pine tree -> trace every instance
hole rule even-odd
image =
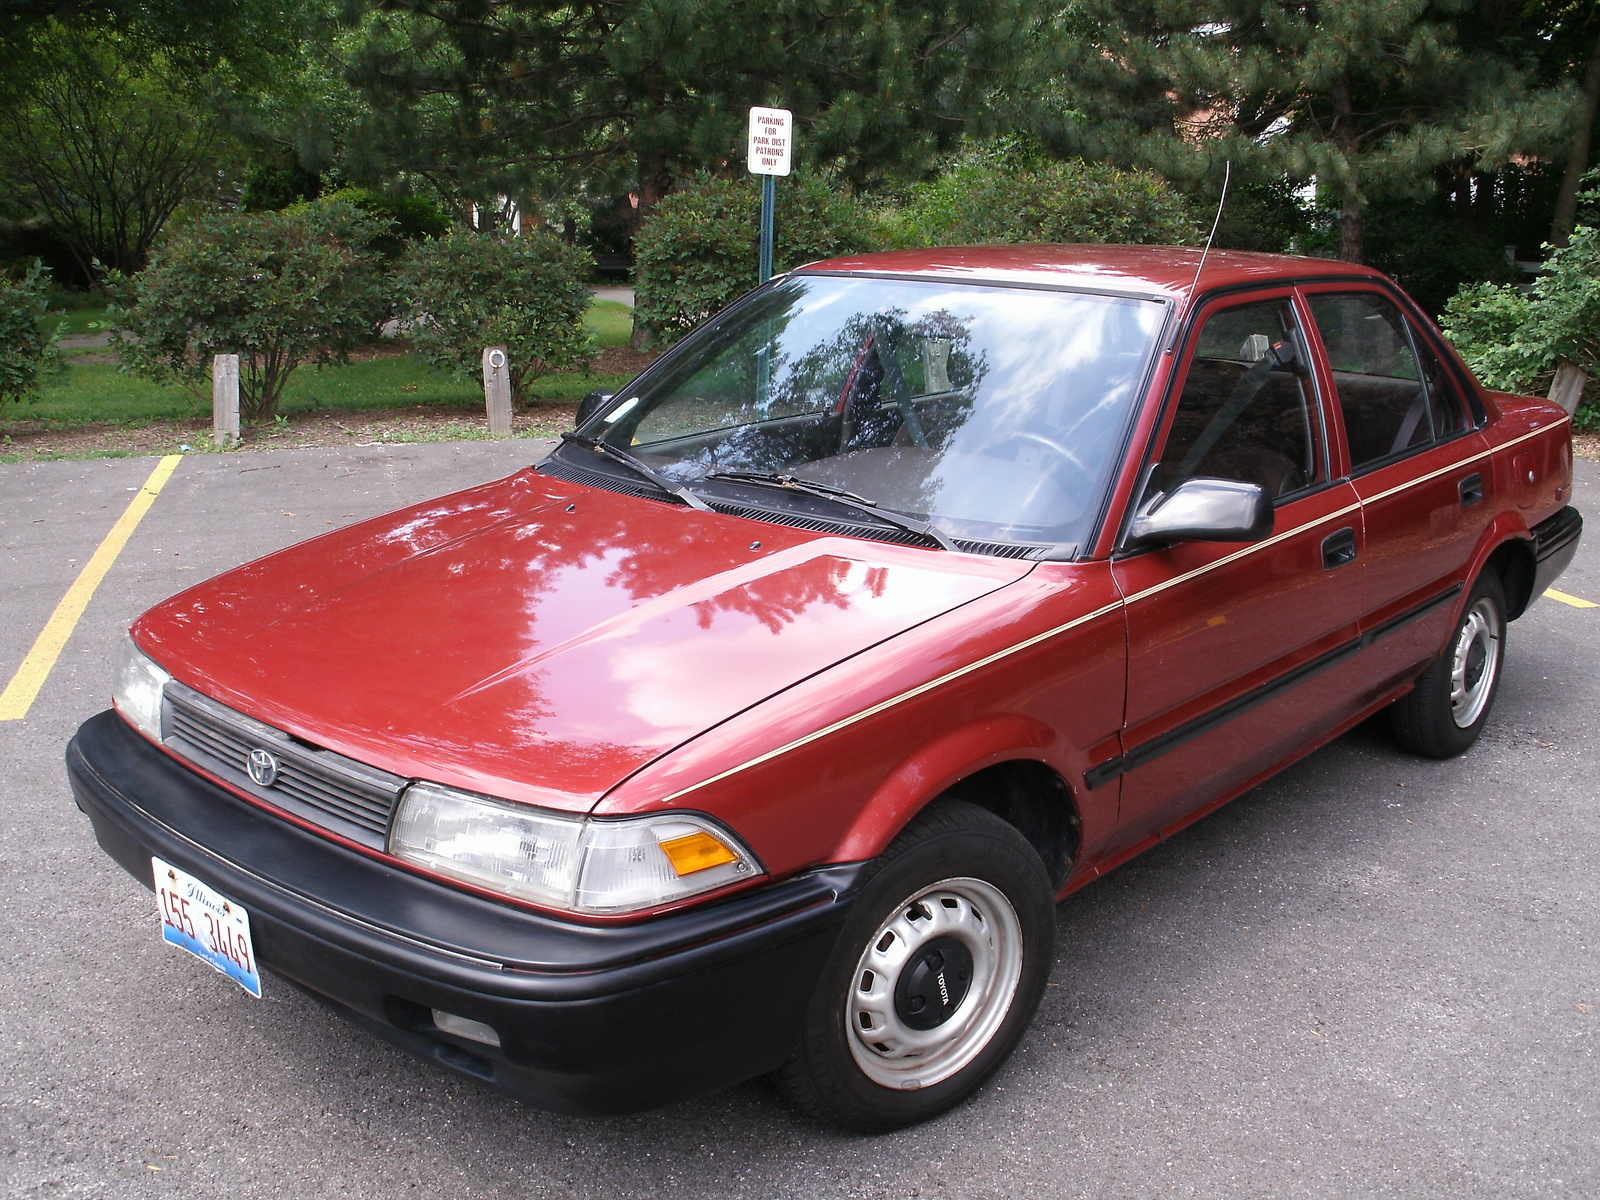
[[[1441,170],[1491,170],[1521,154],[1547,152],[1570,125],[1575,89],[1541,81],[1521,54],[1502,40],[1480,36],[1489,6],[1466,0],[1322,0],[1308,4],[1276,0],[1073,0],[1056,27],[1056,84],[1039,92],[1025,119],[1058,148],[1151,166],[1178,180],[1216,179],[1226,158],[1261,176],[1317,181],[1319,193],[1337,206],[1341,258],[1363,259],[1363,212],[1368,200],[1384,196],[1427,193]]]
[[[582,180],[604,180],[636,191],[640,218],[677,180],[700,170],[741,171],[748,106],[777,105],[797,114],[797,154],[808,164],[830,166],[856,184],[928,166],[983,114],[987,100],[1038,45],[1029,0],[939,0],[907,7],[882,0],[774,0],[759,5],[740,0],[378,0],[372,12],[356,11],[367,35],[347,74],[372,108],[364,128],[349,139],[367,156],[353,167],[356,175],[413,172],[452,191],[481,196],[525,190],[549,196]]]

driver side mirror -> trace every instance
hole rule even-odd
[[[588,392],[579,403],[575,419],[575,428],[582,428],[592,416],[603,408],[612,400],[614,393],[601,390]]]
[[[1129,528],[1127,548],[1182,541],[1252,542],[1271,536],[1275,522],[1274,507],[1265,489],[1256,484],[1213,478],[1189,478],[1171,492],[1158,495],[1137,514]]]

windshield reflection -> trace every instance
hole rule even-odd
[[[711,499],[770,508],[803,503],[771,488],[703,477],[716,472],[772,472],[840,489],[933,525],[949,536],[973,541],[1054,544],[1082,541],[1110,475],[1113,455],[1146,369],[1164,309],[1155,301],[1054,291],[915,281],[801,275],[789,277],[720,319],[667,358],[641,389],[620,395],[585,432],[636,455],[662,474]]]

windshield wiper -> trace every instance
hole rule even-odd
[[[592,438],[572,432],[563,432],[560,436],[563,443],[570,443],[584,447],[611,459],[629,468],[655,486],[681,500],[690,507],[703,511],[713,511],[710,506],[683,485],[675,482],[660,474],[629,452],[598,439]]]
[[[847,490],[775,472],[735,471],[719,471],[705,474],[702,479],[749,483],[800,492],[837,503],[869,515],[908,532],[931,539],[943,550],[954,551],[956,547],[948,537],[930,523],[915,521],[898,512],[879,507],[871,501]]]

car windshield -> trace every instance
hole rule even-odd
[[[713,502],[863,521],[817,495],[830,489],[930,527],[944,538],[986,543],[1080,544],[1090,531],[1161,323],[1164,305],[1156,301],[1074,292],[848,276],[796,275],[781,280],[704,328],[583,427],[584,434],[627,452],[656,475]]]

